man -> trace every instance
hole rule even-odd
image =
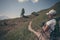
[[[31,20],[28,26],[28,30],[34,33],[39,39],[40,40],[50,40],[50,35],[52,31],[54,31],[56,23],[56,20],[54,19],[56,12],[53,8],[52,10],[50,10],[47,14],[46,12],[47,17],[48,15],[49,21],[46,22],[44,26],[43,24],[42,30],[41,28],[40,32],[38,32],[31,28],[32,22]]]

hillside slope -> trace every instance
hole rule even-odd
[[[2,20],[0,22],[0,40],[37,40],[37,37],[32,33],[28,30],[28,24],[31,19],[33,21],[32,26],[32,28],[36,30],[41,28],[41,24],[43,21],[47,21],[48,20],[46,15],[45,12],[46,14],[49,10],[54,9],[57,11],[57,16],[55,17],[60,17],[60,2],[57,3],[53,6],[50,8],[36,12],[40,15],[38,16],[30,15],[29,18],[22,18],[24,17],[14,19]]]

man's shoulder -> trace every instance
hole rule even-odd
[[[48,21],[45,23],[49,25],[52,24],[56,24],[56,20],[54,19],[52,19]]]
[[[56,20],[54,19],[52,19],[47,22],[56,22]]]

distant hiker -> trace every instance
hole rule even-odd
[[[31,20],[28,26],[28,30],[34,33],[39,39],[40,40],[52,40],[54,39],[50,39],[50,34],[55,30],[55,26],[57,22],[56,21],[55,19],[56,11],[53,9],[51,10],[47,13],[45,14],[47,15],[49,19],[45,24],[46,25],[43,25],[42,29],[39,31],[38,32],[33,29],[32,30],[31,24],[32,26],[32,22]]]

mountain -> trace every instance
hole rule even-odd
[[[32,14],[28,16],[30,18],[22,18],[24,17],[12,19],[4,20],[0,21],[0,24],[6,24],[8,25],[2,26],[0,25],[0,40],[37,40],[37,38],[33,33],[28,30],[28,25],[30,20],[32,20],[33,24],[32,22],[32,28],[36,30],[39,29],[40,31],[41,27],[43,21],[47,21],[48,20],[46,15],[45,12],[46,14],[49,10],[54,9],[57,11],[57,16],[55,17],[60,17],[60,2],[57,3],[51,7],[47,9],[46,9],[36,12],[40,15],[36,16],[33,14]]]
[[[8,17],[6,16],[0,16],[0,20],[8,19]]]

